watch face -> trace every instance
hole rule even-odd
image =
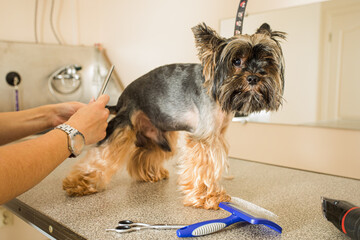
[[[81,152],[85,144],[83,136],[80,134],[78,133],[72,136],[71,146],[73,151],[74,156],[75,155],[78,156]]]

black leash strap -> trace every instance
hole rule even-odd
[[[247,4],[247,0],[240,0],[240,1],[236,17],[235,24],[234,35],[238,35],[242,34],[243,21],[245,16],[245,11]]]
[[[240,1],[236,17],[235,22],[234,35],[238,35],[242,34],[243,21],[245,16],[245,11],[247,3],[247,0],[240,0]],[[235,117],[245,117],[248,115],[244,115],[238,112],[236,112],[235,115]]]

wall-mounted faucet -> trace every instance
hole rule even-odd
[[[19,111],[20,110],[19,103],[19,91],[18,86],[21,82],[21,78],[19,74],[16,72],[9,72],[6,76],[6,81],[9,85],[14,87],[15,95],[15,111]]]
[[[52,74],[49,79],[48,84],[50,90],[54,95],[54,91],[61,94],[69,94],[73,93],[77,90],[78,90],[81,84],[81,77],[80,73],[77,72],[83,68],[80,66],[75,64],[71,64],[63,67],[59,69]]]

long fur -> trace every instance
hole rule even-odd
[[[169,173],[163,166],[164,161],[175,156],[177,149],[181,146],[178,156],[180,162],[178,183],[184,195],[184,204],[188,206],[201,207],[207,209],[217,209],[220,201],[229,201],[230,197],[222,187],[219,182],[223,172],[228,166],[228,145],[225,139],[225,132],[235,112],[246,114],[263,110],[274,111],[281,105],[284,85],[284,63],[279,40],[286,38],[284,33],[272,31],[268,24],[263,24],[254,35],[241,35],[226,39],[221,37],[213,30],[204,24],[200,24],[192,28],[201,64],[173,64],[160,67],[153,70],[134,81],[126,88],[120,97],[116,106],[108,107],[116,116],[109,122],[105,139],[87,153],[85,158],[79,161],[63,182],[63,187],[70,196],[80,196],[104,190],[115,172],[125,167],[132,178],[139,181],[155,182],[169,177]]]

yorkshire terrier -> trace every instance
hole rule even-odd
[[[227,128],[235,112],[245,115],[263,110],[274,111],[281,105],[284,86],[284,64],[282,51],[279,41],[285,38],[285,33],[271,30],[270,26],[265,23],[252,35],[239,35],[229,38],[220,37],[214,30],[202,23],[192,28],[201,64],[175,64],[162,66],[153,70],[134,81],[125,89],[119,98],[117,105],[108,107],[116,115],[108,124],[106,137],[95,147],[89,150],[86,156],[76,164],[71,172],[63,181],[63,189],[71,196],[80,196],[90,194],[104,190],[114,173],[125,164],[129,175],[138,181],[153,182],[168,178],[169,173],[163,166],[164,161],[174,156],[179,143],[178,139],[183,136],[183,150],[180,154],[179,184],[184,196],[184,205],[218,210],[218,204],[223,201],[229,201],[230,197],[219,184],[222,173],[228,166],[228,146],[224,137]]]

